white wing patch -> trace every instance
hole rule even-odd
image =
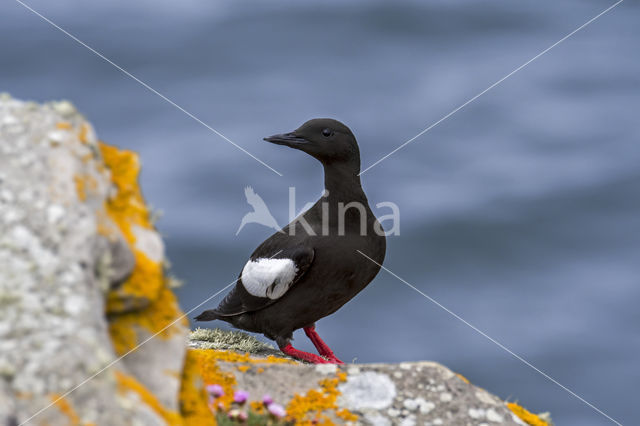
[[[279,259],[260,258],[253,261],[249,260],[243,269],[241,276],[242,283],[247,291],[252,295],[258,297],[267,297],[271,299],[277,299],[284,295],[291,285],[296,275],[298,269],[293,261],[285,258]]]

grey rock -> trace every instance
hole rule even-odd
[[[346,408],[359,416],[357,424],[380,425],[449,425],[456,426],[479,425],[523,425],[524,423],[513,414],[502,399],[470,383],[441,364],[425,361],[394,364],[383,364],[311,365],[302,363],[294,364],[260,364],[260,369],[254,364],[245,372],[239,371],[237,363],[220,362],[221,369],[234,373],[239,389],[250,391],[250,399],[259,401],[266,392],[277,402],[285,404],[297,394],[304,394],[311,389],[318,389],[322,380],[346,375],[346,379],[338,385],[339,395],[337,402],[339,408]],[[234,350],[242,353],[249,352],[259,357],[264,355],[263,343],[244,333],[201,329],[191,335],[191,346],[205,341],[217,349]],[[345,422],[333,414],[335,422],[339,424]],[[283,356],[275,351],[277,356]]]
[[[33,417],[33,424],[65,425],[72,421],[53,401],[73,389],[64,399],[82,421],[105,425],[161,425],[166,423],[133,392],[119,393],[114,371],[119,371],[136,377],[169,408],[177,409],[178,378],[161,383],[147,378],[160,377],[166,368],[180,372],[185,349],[185,333],[170,341],[160,341],[148,346],[159,354],[152,359],[147,349],[144,363],[136,355],[110,366],[117,358],[110,339],[105,311],[105,290],[127,278],[133,267],[133,255],[121,240],[105,242],[98,232],[97,212],[102,208],[112,188],[108,169],[101,167],[97,140],[91,126],[68,101],[40,105],[20,101],[3,94],[0,98],[0,424],[19,424]],[[77,187],[77,179],[87,179],[93,184],[84,197]],[[80,126],[87,126],[87,141],[79,141]]]

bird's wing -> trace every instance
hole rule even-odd
[[[271,256],[266,256],[259,247],[244,267],[235,286],[222,301],[215,311],[219,316],[231,316],[262,309],[274,303],[284,295],[302,277],[312,264],[314,255],[313,249],[305,246],[294,247],[276,250]]]

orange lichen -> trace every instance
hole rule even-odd
[[[251,410],[258,414],[265,414],[266,412],[266,408],[263,402],[259,401],[251,401],[249,404]]]
[[[339,372],[336,378],[320,380],[320,389],[311,389],[304,395],[296,394],[287,406],[287,419],[294,422],[298,425],[309,425],[318,424],[329,425],[334,424],[330,417],[326,413],[327,411],[332,412],[338,417],[346,421],[356,421],[359,417],[346,409],[340,409],[337,404],[337,399],[340,394],[338,388],[338,384],[346,380],[347,375],[343,372]]]
[[[59,122],[56,124],[56,128],[64,130],[68,130],[72,129],[72,127],[71,123],[67,122]]]
[[[186,327],[188,323],[187,319],[182,315],[173,292],[169,288],[165,288],[161,290],[160,294],[148,307],[141,310],[119,314],[110,317],[109,329],[114,347],[119,356],[134,348],[138,344],[136,328],[142,328],[153,334],[157,333],[157,337],[167,339],[174,335],[180,331],[180,325]]]
[[[207,400],[208,396],[205,390],[201,374],[201,369],[197,354],[194,350],[190,349],[186,353],[179,397],[180,405],[180,409],[183,419],[184,426],[216,425],[215,419],[208,405]]]
[[[507,405],[510,410],[524,422],[531,426],[550,426],[550,423],[544,420],[539,416],[530,412],[523,407],[518,404],[514,402],[508,402]]]
[[[225,410],[230,408],[237,383],[234,374],[221,368],[219,362],[245,363],[250,365],[244,365],[248,368],[252,365],[281,363],[296,364],[296,362],[285,358],[281,358],[271,355],[266,358],[252,358],[249,353],[242,354],[231,351],[200,349],[193,349],[189,351],[196,360],[199,366],[202,379],[206,385],[215,384],[219,385],[223,388],[224,394],[216,400],[216,404],[221,404]]]
[[[75,177],[74,175],[74,180],[76,188],[76,192],[79,200],[83,202],[86,201],[87,195],[85,185],[85,181],[81,176],[77,175]]]
[[[135,268],[128,280],[115,291],[110,293],[107,302],[107,312],[112,313],[129,310],[133,307],[126,303],[138,299],[139,306],[133,306],[141,309],[147,301],[156,299],[164,285],[163,268],[161,263],[152,261],[141,251],[135,249],[136,238],[132,227],[137,226],[147,229],[153,229],[149,210],[144,201],[138,182],[138,178],[140,167],[137,154],[131,151],[119,150],[115,147],[100,143],[100,149],[106,165],[111,170],[111,179],[117,191],[107,202],[105,208],[108,216],[118,227],[126,240],[133,249],[136,260]]]
[[[341,409],[336,411],[336,415],[340,418],[346,421],[349,421],[354,422],[358,420],[358,416],[352,413],[347,409]]]
[[[110,319],[109,329],[115,349],[120,355],[135,347],[137,343],[137,329],[143,329],[162,338],[169,338],[188,324],[177,303],[175,296],[169,288],[164,272],[162,263],[153,261],[143,252],[135,248],[136,239],[133,226],[137,226],[147,229],[153,229],[149,212],[138,184],[138,178],[140,167],[137,154],[101,143],[99,147],[106,166],[111,171],[111,180],[117,190],[105,204],[106,219],[104,212],[98,215],[98,232],[102,235],[108,236],[114,231],[110,223],[114,223],[133,251],[136,262],[132,273],[124,283],[107,295],[106,311]]]
[[[134,255],[136,263],[133,271],[125,283],[116,290],[109,293],[107,297],[107,311],[110,313],[116,313],[129,311],[133,309],[139,309],[147,307],[152,300],[159,298],[161,292],[165,286],[164,271],[161,263],[152,261],[143,253],[134,249]]]
[[[217,402],[223,405],[228,410],[233,400],[233,396],[236,384],[236,380],[234,374],[229,372],[223,371],[218,364],[218,360],[227,361],[230,357],[234,362],[239,357],[244,356],[233,352],[210,350],[193,349],[191,351],[195,357],[199,366],[202,378],[205,384],[214,384],[221,385],[225,394],[218,398]]]
[[[241,365],[236,367],[239,371],[243,373],[249,370],[251,367],[247,365]]]
[[[80,128],[80,131],[78,135],[79,140],[84,144],[87,144],[88,142],[88,125],[85,123],[83,123]]]
[[[70,425],[81,425],[81,420],[69,401],[59,394],[54,393],[50,395],[50,398],[55,406],[56,406],[61,413],[68,417]]]
[[[456,373],[456,376],[464,382],[468,384],[470,383],[468,379],[462,375],[458,373]]]
[[[183,423],[179,413],[168,409],[163,406],[151,392],[133,377],[119,371],[115,371],[115,375],[118,383],[118,388],[121,393],[134,392],[140,397],[141,401],[159,415],[170,425],[178,425]]]

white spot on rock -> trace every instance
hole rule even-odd
[[[158,233],[153,230],[140,227],[141,226],[133,225],[132,230],[136,239],[135,245],[136,249],[142,251],[148,258],[154,262],[161,262],[164,258],[164,245]]]
[[[65,211],[64,208],[59,205],[56,204],[50,205],[47,210],[47,219],[50,224],[54,224],[58,222],[64,215]]]
[[[315,368],[317,372],[318,372],[325,375],[332,374],[336,373],[338,367],[334,364],[317,364]]]
[[[496,405],[496,401],[494,397],[493,397],[487,392],[483,390],[480,390],[476,391],[475,396],[482,402],[486,404],[492,405]]]
[[[389,408],[387,411],[387,414],[392,417],[396,417],[399,416],[400,412],[399,410],[393,408]]]
[[[360,369],[357,367],[349,367],[347,371],[348,375],[355,375],[360,373]]]
[[[400,422],[400,425],[403,426],[415,426],[416,424],[415,416],[408,416]]]
[[[403,404],[405,408],[411,411],[413,411],[417,410],[418,406],[418,404],[416,400],[412,399],[407,399],[403,401]]]
[[[486,411],[486,416],[487,420],[492,421],[490,422],[502,423],[504,419],[503,420],[503,416],[498,413],[493,409],[491,408]]]
[[[359,375],[348,377],[347,381],[339,386],[341,394],[341,405],[354,410],[369,409],[383,409],[389,407],[396,395],[396,391],[395,384],[387,375],[370,371],[366,371]]]
[[[448,402],[452,401],[453,398],[451,394],[447,392],[440,394],[440,400],[443,402]]]
[[[391,421],[387,418],[379,413],[373,412],[374,413],[369,413],[365,414],[365,418],[368,423],[374,426],[391,426]]]
[[[485,411],[482,409],[478,409],[470,408],[468,411],[469,416],[474,419],[478,419],[486,417],[485,416]]]
[[[76,295],[72,295],[67,297],[64,303],[65,309],[66,312],[74,316],[80,313],[84,310],[84,298]]]
[[[54,102],[52,105],[54,110],[58,113],[64,117],[68,117],[76,113],[76,109],[74,105],[70,102],[66,100],[65,100],[58,102]]]
[[[53,130],[49,132],[47,136],[49,140],[57,143],[61,143],[65,141],[67,137],[67,133],[61,130]]]
[[[417,398],[416,400],[418,403],[421,415],[422,414],[427,414],[433,410],[436,406],[434,402],[424,400],[423,398]]]

